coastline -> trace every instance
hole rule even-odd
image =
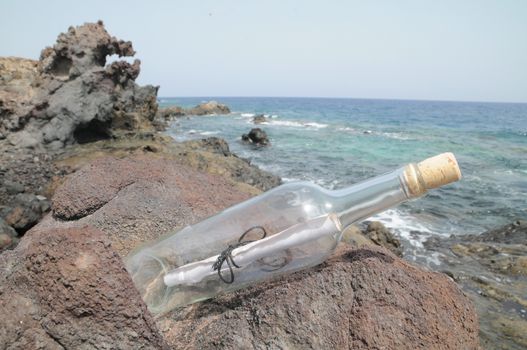
[[[103,311],[96,308],[97,298],[106,298],[91,287],[87,304],[79,303],[68,292],[68,288],[77,291],[105,279],[104,268],[109,264],[112,276],[121,282],[129,279],[119,259],[142,243],[195,222],[280,184],[282,180],[232,152],[225,140],[216,137],[178,142],[165,134],[167,123],[174,117],[228,113],[223,105],[208,103],[189,109],[157,110],[157,87],[140,87],[134,82],[139,73],[139,63],[115,62],[106,66],[96,62],[97,49],[76,34],[85,30],[94,40],[110,41],[113,50],[126,56],[134,55],[131,43],[108,36],[102,22],[68,30],[55,48],[48,48],[40,61],[10,59],[0,62],[6,70],[1,108],[0,140],[2,184],[0,195],[3,219],[8,225],[4,246],[10,249],[0,255],[2,294],[8,296],[0,305],[7,314],[14,313],[13,322],[24,321],[39,331],[34,336],[47,343],[59,339],[75,347],[80,340],[68,334],[77,332],[88,338],[100,333],[99,341],[109,341],[117,319],[96,324]],[[376,223],[346,231],[342,249],[328,262],[319,267],[228,296],[180,310],[155,324],[136,293],[120,291],[116,296],[122,308],[108,306],[110,313],[133,315],[134,324],[125,322],[131,334],[149,334],[142,338],[147,348],[163,348],[167,339],[172,347],[183,345],[229,347],[237,345],[235,336],[218,343],[216,339],[230,327],[255,344],[265,344],[267,336],[277,345],[320,345],[310,334],[320,331],[326,341],[336,347],[356,340],[358,345],[385,346],[401,339],[413,344],[425,341],[432,347],[449,334],[452,347],[477,348],[478,321],[472,305],[457,286],[461,286],[475,303],[482,323],[482,343],[489,347],[506,342],[511,349],[525,341],[525,318],[520,315],[527,302],[521,294],[525,289],[524,246],[516,240],[527,232],[523,223],[499,231],[510,232],[510,241],[484,240],[492,234],[429,243],[429,247],[449,258],[436,274],[397,258],[399,251],[391,232]],[[367,320],[392,329],[381,336],[357,324],[357,332],[333,335],[334,315],[323,313],[326,306],[345,323]],[[32,314],[16,307],[23,299],[34,305],[65,307],[62,313],[54,314],[57,325],[36,311]],[[91,108],[80,108],[67,97],[86,82],[102,94],[82,93],[83,103]],[[83,46],[83,56],[68,51],[72,66],[66,75],[56,62],[63,61],[59,48]],[[99,269],[94,281],[88,272],[80,281],[76,280],[77,269],[68,270],[59,278],[65,266],[89,267],[92,260]],[[68,246],[74,253],[67,255],[56,247],[46,252],[47,244]],[[406,317],[413,321],[411,333],[397,325]],[[38,274],[66,282],[63,286],[49,284]],[[40,330],[42,321],[52,324],[52,335]],[[437,308],[445,321],[427,314],[429,308]],[[307,315],[315,315],[307,330],[300,327]],[[512,319],[506,309],[510,304],[521,317]],[[496,255],[510,254],[515,259],[496,262]],[[456,268],[467,264],[479,268],[468,272]],[[410,291],[416,300],[409,303],[401,297]],[[120,344],[133,344],[137,337],[119,339]],[[44,294],[57,292],[55,305]],[[207,331],[197,335],[193,329],[207,325]],[[72,323],[71,328],[60,328],[61,319]],[[482,268],[492,273],[488,279],[481,279]],[[265,311],[274,305],[278,294],[277,313]],[[507,281],[495,284],[492,280],[504,275]],[[351,290],[338,290],[340,285],[351,285]],[[385,308],[386,303],[393,303],[392,313]],[[357,299],[368,307],[356,308]],[[102,288],[109,294],[115,284]],[[14,341],[10,332],[4,343]],[[488,316],[492,306],[500,310]],[[282,318],[280,313],[296,315]],[[274,336],[277,329],[287,331]],[[255,332],[267,335],[259,339]],[[516,289],[506,289],[514,282]],[[330,287],[319,289],[320,283]],[[39,287],[32,291],[32,282]],[[361,269],[372,273],[360,274]],[[10,323],[6,328],[15,331]]]

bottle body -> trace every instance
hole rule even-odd
[[[417,196],[424,194],[426,190],[414,190],[422,184],[417,167],[413,164],[338,191],[329,191],[311,183],[301,182],[285,184],[223,211],[211,217],[132,252],[125,261],[127,269],[151,312],[155,314],[162,314],[176,307],[210,298],[220,293],[235,290],[257,282],[316,265],[325,260],[334,250],[341,238],[343,230],[354,222],[365,218]]]

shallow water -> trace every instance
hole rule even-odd
[[[432,192],[426,197],[381,214],[376,217],[394,230],[404,243],[406,256],[411,259],[424,259],[431,265],[438,259],[423,249],[422,243],[430,236],[475,233],[509,223],[516,218],[527,219],[527,104],[338,99],[294,98],[207,98],[160,98],[160,106],[180,105],[187,108],[212,99],[228,105],[233,112],[229,115],[182,118],[173,122],[168,132],[177,140],[184,140],[215,136],[226,139],[234,152],[243,157],[251,159],[253,163],[282,177],[284,181],[309,180],[328,188],[340,188],[388,171],[409,162],[418,161],[441,152],[450,151],[456,154],[464,176],[463,180]],[[264,114],[269,117],[268,122],[258,125],[267,132],[271,140],[271,147],[255,149],[239,142],[241,134],[246,133],[253,127],[252,118],[255,114]]]

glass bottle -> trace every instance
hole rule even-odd
[[[213,297],[219,293],[232,291],[260,281],[320,264],[333,252],[341,238],[343,231],[351,224],[406,201],[424,195],[428,190],[461,179],[461,174],[453,153],[444,153],[416,164],[412,163],[393,171],[340,190],[330,191],[311,183],[303,182],[287,183],[246,201],[229,208],[205,220],[159,239],[131,253],[126,259],[126,266],[150,311],[155,314],[163,314],[174,308]]]

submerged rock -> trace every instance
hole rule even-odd
[[[155,324],[136,290],[119,257],[110,247],[110,243],[101,231],[87,227],[45,231],[34,231],[24,236],[21,243],[15,250],[0,254],[0,315],[0,342],[2,348],[15,349],[166,349],[166,345]]]

